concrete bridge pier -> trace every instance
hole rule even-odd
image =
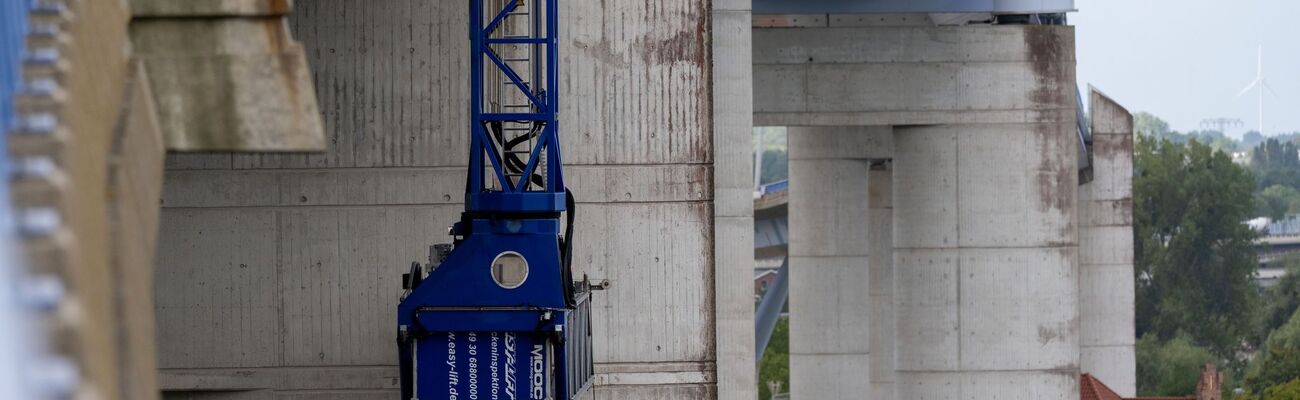
[[[895,305],[897,314],[897,399],[1065,399],[1078,397],[1079,349],[1078,337],[1077,236],[1075,227],[1076,151],[1072,126],[1065,123],[958,125],[897,128],[895,137],[894,216]]]
[[[796,399],[1077,399],[1081,357],[1080,311],[1094,306],[1080,302],[1078,151],[1073,29],[1067,26],[1013,25],[942,26],[924,15],[765,16],[754,31],[755,124],[790,128],[791,394]],[[868,173],[870,159],[890,159],[891,238],[870,227],[876,208],[882,173]],[[892,244],[892,267],[880,260],[882,239]],[[881,317],[893,312],[892,327]],[[849,201],[848,193],[868,201]]]
[[[792,399],[841,399],[860,398],[872,389],[872,366],[877,364],[873,334],[878,332],[872,280],[886,264],[878,256],[889,253],[880,249],[878,236],[890,222],[879,220],[881,207],[872,205],[874,198],[870,193],[887,193],[889,175],[869,171],[873,160],[887,159],[892,135],[889,127],[792,127],[788,129],[791,181],[789,202],[791,287],[790,291],[791,327],[790,355]]]

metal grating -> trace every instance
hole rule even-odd
[[[568,329],[566,333],[565,356],[568,368],[566,387],[569,399],[576,399],[590,387],[594,373],[594,362],[593,364],[590,307],[591,298],[589,292],[585,294],[579,294],[579,300],[574,310],[567,313],[566,318],[566,325]]]

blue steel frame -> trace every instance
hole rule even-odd
[[[564,208],[564,185],[558,135],[558,8],[556,0],[531,0],[531,16],[546,15],[545,21],[532,18],[532,37],[492,37],[506,20],[519,8],[523,0],[511,0],[484,25],[484,0],[470,0],[471,80],[471,140],[466,205],[467,211],[484,212],[562,212]],[[492,123],[506,121],[540,124],[542,129],[537,141],[529,153],[528,162],[517,182],[509,180],[498,148],[505,144],[494,141],[489,131]],[[516,89],[529,100],[533,112],[521,113],[488,112],[484,100],[485,66],[488,61],[509,79],[510,87]],[[528,45],[532,47],[532,78],[527,82],[494,50],[493,45]],[[545,186],[538,188],[531,187],[529,178],[536,170],[543,151],[546,155]],[[490,190],[486,179],[494,179],[501,190]],[[493,177],[484,176],[487,165],[491,166]]]
[[[527,0],[532,35],[504,37],[496,32],[511,16],[525,14],[519,10],[526,0],[509,0],[499,12],[484,14],[485,0],[470,0],[471,139],[464,214],[452,228],[455,248],[441,260],[430,260],[432,270],[425,276],[418,263],[405,278],[408,291],[398,305],[397,320],[402,399],[432,400],[485,397],[489,387],[503,398],[568,400],[590,387],[592,371],[589,290],[573,281],[568,259],[572,249],[573,201],[564,184],[558,137],[558,0]],[[486,109],[485,71],[500,71],[512,88],[528,99],[529,113],[501,113]],[[492,132],[502,122],[531,126],[527,135],[538,134],[525,166],[519,170],[506,169],[504,132]],[[490,273],[499,256],[511,252],[527,261],[527,277],[516,287],[499,286]],[[525,80],[492,46],[521,45],[531,46],[529,82]],[[532,178],[545,153],[545,180],[539,184]],[[569,234],[561,235],[561,214],[568,218]],[[534,354],[522,348],[544,349]],[[490,188],[488,178],[497,183]]]

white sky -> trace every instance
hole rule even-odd
[[[1077,27],[1078,78],[1082,89],[1092,84],[1134,112],[1147,111],[1169,122],[1172,128],[1183,132],[1200,129],[1200,120],[1221,117],[1241,119],[1246,126],[1229,130],[1230,136],[1239,137],[1246,131],[1258,129],[1258,96],[1254,91],[1242,97],[1236,97],[1256,76],[1257,53],[1260,45],[1264,47],[1264,73],[1277,96],[1265,93],[1265,135],[1300,131],[1300,25],[1300,0],[1075,0],[1079,12],[1070,15],[1070,23]]]

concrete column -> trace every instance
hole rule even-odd
[[[868,215],[870,248],[869,254],[870,348],[870,398],[884,400],[897,398],[894,391],[895,377],[895,333],[893,295],[894,291],[893,250],[893,229],[892,174],[890,164],[872,165],[868,180]]]
[[[1078,398],[1079,344],[1076,217],[1077,161],[1073,123],[1064,121],[1053,123],[991,124],[916,126],[896,129],[893,181],[897,391],[898,399],[982,399],[1027,400]]]
[[[1133,125],[1131,113],[1095,89],[1090,94],[1094,158],[1094,180],[1079,188],[1080,220],[1080,307],[1081,317],[1080,344],[1082,372],[1091,373],[1122,396],[1136,395],[1135,355],[1133,247],[1132,214]]]
[[[870,153],[892,147],[888,128],[811,128],[791,127],[789,131],[790,165],[789,226],[791,336],[790,345],[791,397],[799,399],[839,399],[860,398],[869,393],[871,306],[869,292],[869,258],[871,246],[868,201]]]
[[[712,69],[713,121],[714,247],[715,259],[714,270],[717,391],[716,398],[720,400],[754,400],[757,396],[757,385],[753,295],[753,214],[751,144],[753,136],[751,38],[751,0],[722,0],[712,2]]]

